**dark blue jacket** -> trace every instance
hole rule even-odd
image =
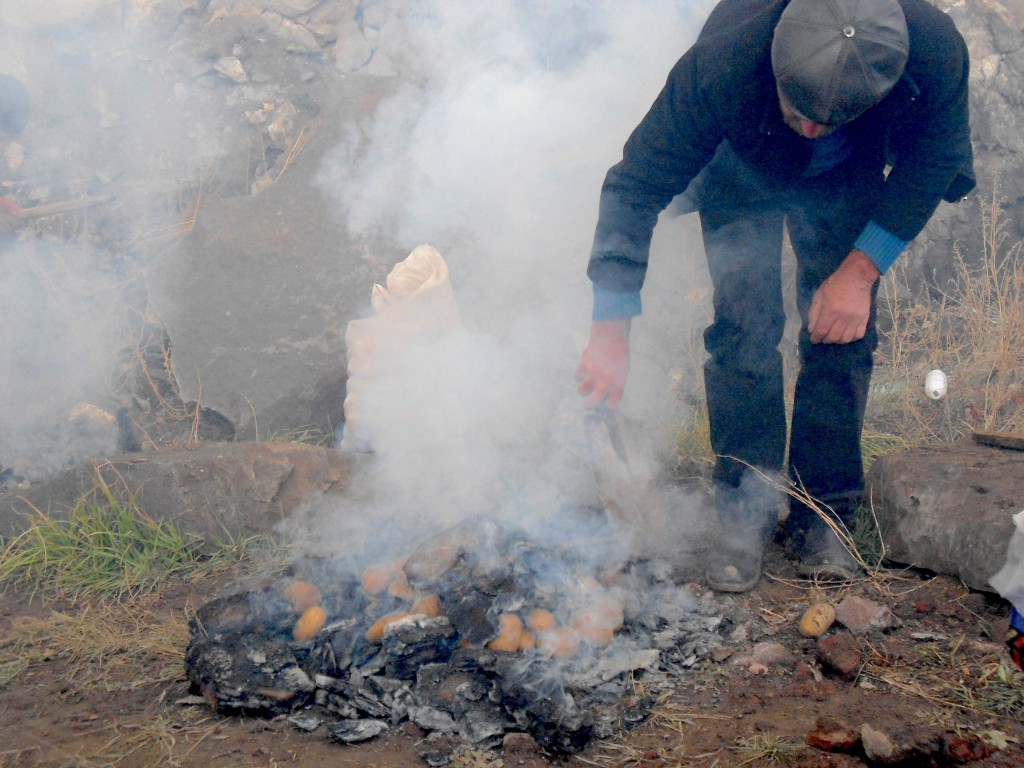
[[[587,275],[601,288],[624,293],[640,291],[645,276],[651,236],[659,214],[708,162],[724,139],[749,165],[777,183],[798,183],[810,159],[811,141],[800,137],[783,123],[770,58],[773,31],[789,0],[724,0],[715,7],[693,47],[675,64],[661,93],[625,145],[622,160],[609,170],[602,188],[600,215]],[[870,220],[900,239],[910,241],[922,230],[941,200],[960,201],[974,186],[968,112],[968,51],[950,18],[924,0],[901,0],[909,32],[909,57],[901,80],[883,100],[846,126],[864,163],[892,167]]]

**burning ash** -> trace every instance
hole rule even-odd
[[[306,557],[272,584],[212,600],[193,619],[185,669],[193,686],[216,711],[264,715],[290,714],[297,728],[311,729],[325,724],[335,740],[348,743],[370,739],[405,721],[485,747],[498,746],[506,733],[526,731],[551,752],[571,753],[642,721],[655,696],[700,662],[720,643],[716,610],[687,587],[675,586],[668,568],[653,562],[628,562],[597,569],[572,549],[542,544],[524,532],[478,516],[425,539],[402,560],[364,564],[353,558]],[[648,683],[649,697],[637,697],[632,681],[636,676]]]

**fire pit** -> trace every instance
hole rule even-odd
[[[592,741],[631,728],[643,720],[656,696],[721,643],[716,605],[689,587],[674,585],[668,565],[656,562],[625,562],[599,569],[585,562],[578,547],[549,546],[483,518],[474,518],[427,539],[403,560],[366,565],[352,557],[304,557],[270,584],[211,600],[193,618],[185,668],[194,689],[217,711],[265,716],[288,714],[294,726],[311,731],[324,725],[338,742],[352,743],[373,738],[407,719],[429,731],[454,734],[481,748],[498,746],[507,732],[528,732],[545,750],[572,754]],[[645,678],[648,697],[636,696],[631,678]]]

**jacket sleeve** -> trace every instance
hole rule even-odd
[[[697,85],[698,67],[696,52],[692,48],[673,68],[664,87],[645,117],[634,130],[625,144],[622,160],[608,171],[601,190],[599,217],[587,273],[595,285],[612,292],[631,293],[640,291],[646,274],[651,238],[660,213],[676,195],[682,192],[713,155],[721,136],[712,106],[705,102]]]
[[[920,68],[911,74],[918,87],[918,93],[904,115],[892,125],[888,143],[892,168],[887,178],[884,192],[871,218],[881,227],[906,241],[913,240],[925,226],[942,199],[952,202],[962,199],[974,186],[969,120],[968,93],[969,59],[966,45],[951,21],[943,13],[943,27],[934,38],[915,41],[918,46],[926,47],[927,53]]]

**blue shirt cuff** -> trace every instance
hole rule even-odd
[[[593,283],[593,308],[592,321],[607,321],[638,316],[642,314],[641,296],[639,292],[619,292],[608,290]]]
[[[892,234],[873,221],[869,221],[854,244],[854,248],[863,252],[869,256],[883,276],[908,245],[909,241],[905,241]]]

